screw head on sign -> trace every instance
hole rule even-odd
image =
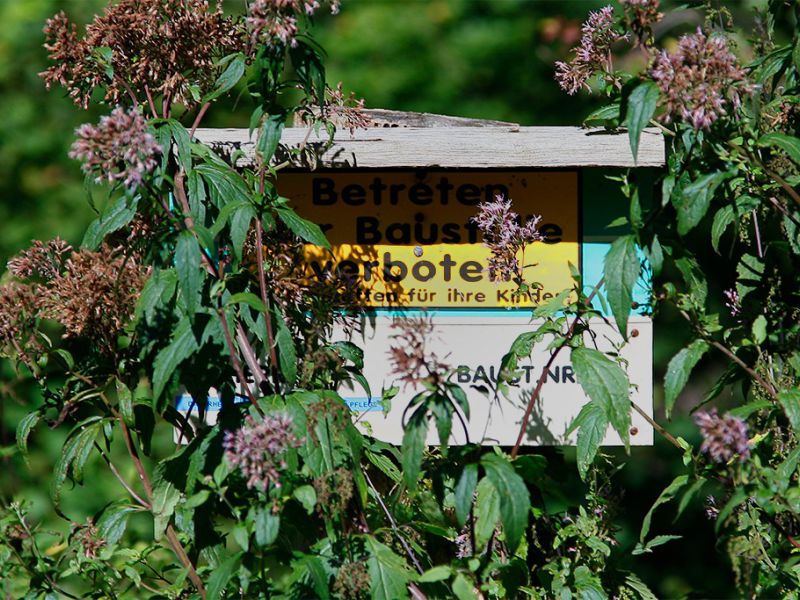
[[[630,435],[634,435],[633,436],[637,435],[639,431],[637,427],[634,426],[630,428]]]
[[[417,245],[414,249],[414,255],[417,257],[421,257],[423,254],[423,250],[421,246]]]
[[[630,336],[635,338],[636,336],[637,338],[639,334],[639,330],[637,329],[632,329],[631,332]]]

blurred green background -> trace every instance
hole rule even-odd
[[[527,125],[577,125],[600,102],[583,93],[571,98],[560,91],[553,78],[553,61],[564,58],[579,38],[581,19],[604,3],[591,1],[479,0],[344,0],[340,16],[320,16],[316,36],[328,53],[328,79],[364,97],[369,107],[427,111],[470,117],[508,120]],[[92,215],[78,164],[66,157],[77,124],[97,120],[99,114],[78,110],[59,88],[47,93],[37,73],[47,66],[41,30],[45,19],[61,9],[82,24],[105,3],[98,0],[0,0],[0,180],[0,263],[36,239],[47,239],[57,235],[78,244]],[[627,564],[641,574],[659,597],[723,597],[733,595],[729,568],[715,546],[712,522],[705,520],[699,502],[674,524],[670,507],[655,516],[652,532],[685,535],[649,556],[631,557]],[[0,365],[1,442],[4,449],[0,491],[6,499],[13,494],[34,501],[34,519],[46,515],[50,509],[46,480],[59,447],[59,436],[33,436],[30,468],[13,450],[15,425],[37,397],[26,383],[16,382],[8,364]],[[622,550],[633,548],[641,519],[660,491],[681,471],[681,461],[674,448],[658,440],[653,448],[635,448],[615,481],[624,492],[621,539]],[[117,490],[112,477],[97,479],[90,471],[86,476],[92,487],[78,487],[65,495],[65,512],[77,521],[99,509]],[[684,342],[670,315],[657,316],[654,376],[659,383],[668,360]],[[696,12],[684,11],[667,19],[657,34],[667,46],[701,21]],[[248,106],[234,108],[231,100],[210,113],[206,126],[247,126]],[[703,362],[683,398],[684,406],[694,405],[722,366]],[[578,492],[571,450],[544,450],[555,464],[563,465],[564,486]],[[686,410],[679,411],[669,430],[694,442],[697,437]],[[750,10],[749,2],[724,2],[746,21]],[[657,384],[656,411],[664,420],[660,407],[661,387]],[[229,10],[240,9],[242,2],[227,1]],[[161,445],[170,444],[169,432],[162,432]],[[611,194],[597,202],[619,201]],[[632,57],[627,65],[635,69],[637,58]]]

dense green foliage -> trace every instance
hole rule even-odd
[[[211,77],[198,78],[197,94],[212,104],[202,124],[250,123],[259,133],[259,162],[240,172],[190,136],[200,106],[147,110],[147,130],[165,151],[139,187],[86,185],[100,213],[77,251],[46,258],[59,275],[15,273],[51,304],[34,307],[18,294],[16,306],[31,309],[23,350],[0,338],[21,374],[2,394],[18,426],[14,461],[34,447],[32,468],[45,472],[54,465],[51,499],[69,526],[50,529],[49,500],[23,493],[2,512],[2,584],[9,595],[54,593],[101,597],[195,596],[390,598],[415,597],[653,597],[642,577],[662,596],[685,591],[649,574],[647,558],[677,543],[655,508],[674,499],[678,514],[702,511],[702,496],[717,498],[709,508],[741,595],[788,595],[797,587],[793,536],[797,534],[797,321],[797,119],[797,41],[771,29],[795,21],[783,3],[771,2],[745,78],[758,86],[706,127],[679,117],[666,124],[671,160],[661,186],[663,203],[641,207],[634,174],[620,181],[631,208],[626,231],[607,256],[603,292],[623,332],[640,267],[634,246],[644,248],[657,279],[652,308],[687,319],[690,335],[665,372],[665,413],[694,408],[681,393],[697,363],[720,351],[730,365],[702,403],[724,394],[740,404],[729,418],[748,419],[749,441],[733,451],[722,443],[716,455],[670,435],[669,484],[635,533],[618,528],[635,500],[620,499],[621,481],[638,467],[604,455],[597,444],[610,426],[626,439],[630,418],[625,365],[583,343],[589,308],[578,275],[573,303],[539,309],[545,325],[523,335],[504,361],[508,370],[538,342],[568,353],[591,401],[576,420],[578,469],[573,477],[559,452],[520,454],[476,447],[427,449],[423,438],[431,425],[444,439],[464,410],[463,392],[435,368],[411,413],[402,450],[365,437],[350,423],[347,407],[333,390],[345,379],[357,380],[362,357],[356,347],[328,342],[330,327],[348,296],[342,281],[315,291],[322,301],[291,293],[300,284],[275,256],[296,256],[299,241],[326,245],[317,227],[297,217],[273,189],[275,140],[286,117],[326,98],[332,110],[344,108],[326,84],[324,56],[305,36],[296,49],[276,41],[216,58]],[[332,20],[319,39],[336,50],[331,70],[379,105],[451,112],[498,118],[528,120],[527,102],[537,102],[542,122],[567,121],[554,83],[542,93],[535,84],[565,48],[558,35],[577,23],[557,18],[537,22],[553,5],[436,2],[399,20],[394,7],[362,5]],[[650,69],[656,51],[642,59],[637,50],[616,61],[642,74],[605,70],[596,88],[613,102],[588,119],[589,124],[628,128],[635,155],[639,131],[671,110]],[[3,195],[47,199],[45,227],[77,241],[79,233],[62,230],[59,209],[87,196],[81,186],[41,177],[40,149],[7,145]],[[36,140],[21,134],[46,117],[55,131],[70,122],[68,99],[50,99],[47,113],[35,113],[26,98],[10,96],[16,109],[3,125],[17,138],[67,152],[64,134]],[[224,406],[220,424],[191,432],[170,404],[182,382],[200,399],[217,386]],[[102,320],[87,319],[66,275],[92,271],[99,286],[113,280]],[[240,461],[260,438],[223,439],[241,427],[276,441],[255,479]],[[51,12],[46,3],[8,3],[2,9],[24,11],[29,33]],[[389,58],[375,54],[374,64],[351,64],[383,43],[404,58],[388,78],[382,73]],[[30,234],[14,211],[1,253],[12,254]],[[7,80],[31,81],[36,60],[16,62]],[[731,27],[725,13],[711,13],[704,27],[721,35]],[[262,385],[254,390],[219,384],[246,373]],[[533,38],[541,44],[529,68],[516,56]],[[174,449],[172,428],[183,429],[189,445]],[[481,71],[465,58],[479,50],[488,57]],[[336,46],[341,27],[352,31],[349,45]],[[42,389],[41,402],[30,403],[33,386]],[[234,393],[249,397],[244,405],[233,405]],[[589,6],[577,4],[566,9],[583,14]],[[513,69],[495,67],[512,56]]]

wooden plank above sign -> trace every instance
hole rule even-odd
[[[429,168],[434,167],[463,169],[522,168],[639,167],[657,167],[665,165],[665,149],[663,137],[657,129],[645,129],[640,140],[638,161],[634,162],[630,149],[628,136],[599,129],[586,129],[575,127],[467,127],[389,128],[357,130],[352,134],[346,130],[337,131],[333,145],[316,157],[320,168]],[[237,166],[252,166],[256,131],[250,138],[248,129],[198,129],[195,137],[226,155],[241,149],[243,155],[237,159]],[[280,143],[287,147],[300,147],[308,132],[306,128],[288,128],[283,131]],[[314,132],[308,137],[308,147],[323,149],[328,139],[323,130],[318,137]],[[297,163],[298,168],[308,167],[302,163]]]

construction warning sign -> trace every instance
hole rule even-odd
[[[306,250],[307,277],[321,278],[337,274],[356,280],[364,306],[379,308],[480,308],[539,306],[572,284],[568,264],[579,265],[579,188],[577,171],[361,171],[353,172],[281,173],[278,188],[300,215],[320,225],[332,245],[331,251],[309,245]],[[489,280],[486,264],[491,252],[484,246],[474,218],[480,203],[493,200],[497,194],[513,200],[513,208],[524,220],[537,214],[542,217],[539,230],[546,240],[531,245],[518,259],[525,266],[525,280],[540,285],[519,296],[511,293],[518,288],[513,282],[497,284]]]

